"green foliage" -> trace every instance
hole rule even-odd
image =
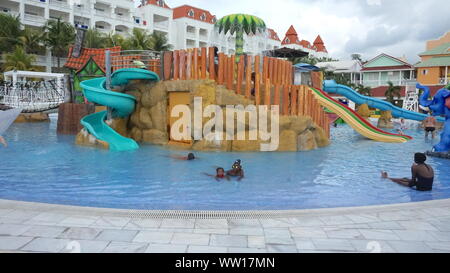
[[[14,16],[7,14],[0,13],[0,53],[9,52],[13,50],[16,46],[20,44],[19,36],[20,37],[22,32],[20,18],[19,16]]]
[[[27,54],[24,49],[24,48],[20,46],[16,46],[14,51],[9,53],[5,53],[3,54],[3,58],[4,62],[2,67],[4,71],[16,70],[35,71],[36,69],[37,68],[33,67],[33,63],[35,60],[35,56],[30,54]]]
[[[49,47],[52,52],[52,55],[57,57],[58,63],[58,67],[60,67],[60,57],[64,57],[67,56],[69,46],[74,43],[75,39],[75,28],[70,23],[59,20],[52,20],[52,19],[47,21],[44,27],[45,35],[44,42],[47,47]]]
[[[360,84],[358,84],[355,89],[356,89],[356,91],[362,95],[367,96],[372,96],[372,88],[370,87],[366,87]]]
[[[173,47],[172,45],[168,44],[168,39],[166,35],[166,34],[155,32],[153,32],[150,37],[150,46],[153,51],[170,51]]]
[[[88,48],[104,48],[108,46],[108,38],[105,34],[101,32],[96,29],[88,29],[85,34],[84,40],[83,47]]]
[[[389,102],[395,105],[396,103],[395,97],[397,97],[397,99],[400,99],[401,97],[401,87],[399,86],[394,86],[394,84],[393,83],[389,81],[388,84],[389,85],[385,93],[386,99]]]
[[[216,22],[215,26],[219,33],[227,34],[229,31],[232,36],[236,33],[235,49],[236,53],[236,62],[238,62],[240,57],[243,53],[244,41],[244,32],[248,35],[253,34],[262,33],[266,31],[266,26],[265,22],[261,19],[255,16],[244,14],[230,14],[232,15],[225,16]]]
[[[44,55],[45,53],[45,48],[44,43],[45,33],[41,31],[34,29],[29,28],[25,28],[22,32],[22,34],[20,38],[19,36],[20,43],[24,48],[27,53],[34,54],[40,54]]]

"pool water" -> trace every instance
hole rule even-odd
[[[422,131],[416,129],[406,131],[415,139],[405,144],[379,143],[363,138],[345,124],[332,129],[332,144],[328,147],[308,152],[288,153],[195,153],[199,159],[192,162],[175,160],[168,156],[184,154],[188,152],[170,150],[159,146],[142,146],[139,150],[131,152],[113,152],[74,145],[74,136],[61,136],[56,134],[56,122],[36,124],[13,124],[4,136],[10,144],[8,148],[0,148],[0,198],[4,199],[84,206],[135,209],[214,210],[270,210],[340,207],[399,203],[450,198],[450,160],[430,158],[428,162],[435,168],[436,175],[434,192],[417,192],[380,178],[380,171],[385,170],[395,177],[409,177],[414,153],[426,151],[439,140],[425,140]],[[228,169],[236,159],[241,159],[246,176],[240,183],[235,180],[218,182],[202,173],[214,174],[217,165]]]

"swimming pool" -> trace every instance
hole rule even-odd
[[[74,136],[60,136],[56,134],[56,120],[50,123],[38,124],[13,124],[5,135],[10,147],[0,149],[0,198],[14,200],[97,207],[133,209],[212,210],[274,210],[376,205],[450,198],[450,160],[430,158],[428,162],[435,168],[436,174],[435,188],[433,192],[418,192],[381,179],[379,170],[388,170],[392,176],[401,177],[409,176],[414,152],[427,150],[439,140],[425,140],[421,131],[412,129],[407,132],[416,139],[405,144],[378,143],[364,138],[345,125],[332,129],[332,146],[314,151],[294,153],[195,153],[200,159],[192,162],[178,161],[167,156],[187,153],[156,146],[142,146],[138,151],[118,153],[82,147],[74,145]],[[240,182],[219,182],[201,173],[206,172],[213,174],[217,165],[228,169],[236,159],[241,159],[247,177]]]

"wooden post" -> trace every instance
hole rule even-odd
[[[274,78],[275,63],[275,59],[273,58],[269,58],[269,66],[268,77],[266,77],[272,81]]]
[[[268,79],[269,65],[269,59],[266,55],[264,58],[263,56],[263,69],[262,78],[264,81],[267,77]]]
[[[298,97],[297,99],[298,94],[298,90],[297,86],[291,86],[291,115],[297,115],[297,111],[298,107],[297,108]]]
[[[246,98],[250,98],[251,97],[252,81],[251,82],[252,67],[251,62],[252,64],[252,56],[247,56],[246,64],[246,77],[245,94]]]
[[[180,79],[182,80],[186,80],[186,63],[185,59],[186,53],[184,50],[180,50]]]
[[[227,89],[232,90],[233,90],[234,71],[233,70],[234,58],[233,54],[232,56],[228,58],[228,66],[227,71],[228,69],[227,78]]]
[[[208,59],[209,57],[209,79],[214,80],[216,79],[215,62],[215,58],[214,47],[210,47],[209,50]]]
[[[174,67],[173,72],[174,70],[174,77],[173,75],[174,80],[178,80],[179,78],[179,52],[180,51],[176,50],[174,52]]]
[[[255,77],[255,103],[256,105],[260,105],[261,101],[260,94],[260,88],[261,78],[260,74],[256,74]]]
[[[257,55],[255,56],[254,65],[254,70],[255,74],[260,73],[260,62],[261,60],[259,55]]]
[[[281,84],[286,85],[287,81],[286,80],[287,71],[286,73],[286,62],[282,60],[280,61],[281,65],[281,80],[280,78]]]
[[[274,62],[273,67],[274,65],[273,72],[273,77],[272,75],[271,81],[273,81],[273,84],[278,84],[278,59],[274,59],[273,62]]]
[[[194,72],[194,79],[197,80],[199,79],[199,65],[198,61],[199,57],[198,52],[198,48],[194,48],[194,66],[193,64]]]
[[[227,86],[228,82],[229,66],[228,64],[229,58],[228,56],[224,55],[224,60],[223,67],[224,71],[223,74],[224,76],[223,81],[223,85]]]
[[[201,79],[206,79],[207,75],[206,73],[207,71],[207,50],[204,46],[202,49],[201,47]]]
[[[192,75],[192,52],[190,51],[187,52],[186,70],[186,79],[189,80],[191,79]]]
[[[265,94],[264,105],[270,106],[271,104],[271,84],[270,79],[267,79],[265,83]]]
[[[275,85],[274,88],[274,100],[273,104],[276,105],[280,105],[280,87],[279,85]]]
[[[236,88],[236,93],[238,94],[242,94],[242,84],[244,76],[244,61],[242,56],[239,61],[238,66],[237,73],[238,73],[237,77]]]
[[[163,65],[164,63],[163,73],[164,77],[162,78],[165,80],[171,80],[172,78],[171,71],[172,73],[173,59],[173,52],[171,51],[166,51],[168,52],[164,52],[164,56]]]
[[[301,86],[297,86],[297,115],[303,115],[302,112],[302,92],[303,94],[302,90],[302,86],[300,85]]]
[[[224,80],[224,53],[219,53],[219,57],[218,80],[218,84],[223,84]]]
[[[283,106],[282,104],[283,110],[283,115],[289,115],[289,86],[285,85],[283,85]]]

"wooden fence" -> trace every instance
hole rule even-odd
[[[162,79],[167,80],[191,80],[208,79],[215,80],[218,84],[226,86],[226,88],[255,101],[255,105],[279,105],[281,115],[303,115],[310,116],[317,125],[324,129],[329,137],[330,125],[328,116],[314,97],[308,86],[293,85],[294,70],[291,62],[276,58],[256,56],[247,56],[243,55],[237,64],[234,55],[228,56],[223,53],[215,55],[214,48],[195,48],[190,50],[176,50],[172,52],[165,52],[163,56]]]

